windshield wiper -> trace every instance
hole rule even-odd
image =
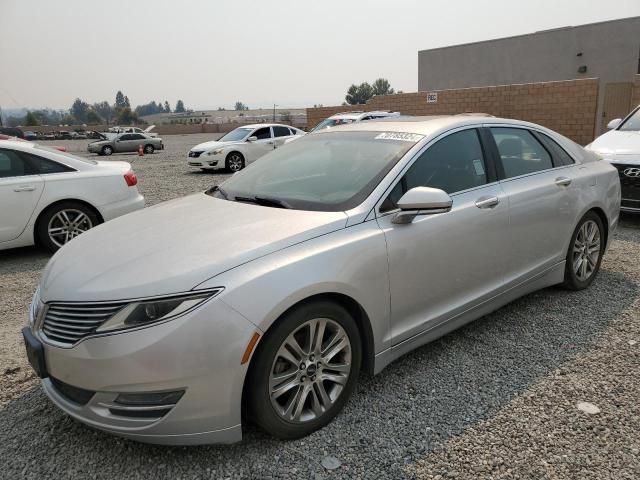
[[[236,196],[233,200],[240,202],[253,203],[258,205],[279,208],[291,209],[292,207],[288,203],[278,199],[271,198],[258,196],[250,197]]]
[[[228,195],[223,189],[216,185],[215,185],[204,192],[207,193],[205,194],[212,196],[216,191],[219,192],[222,197],[226,200],[228,200]]]

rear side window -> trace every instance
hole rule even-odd
[[[71,171],[75,171],[75,170],[60,163],[34,155],[25,153],[21,153],[21,155],[26,162],[30,166],[30,170],[34,173],[39,174],[47,174],[62,173]]]
[[[133,139],[133,135],[131,134],[122,134],[119,139],[122,141],[132,140]]]
[[[506,178],[511,178],[553,168],[552,158],[540,142],[535,138],[531,132],[525,129],[495,127],[490,129],[496,143]]]
[[[139,140],[147,138],[144,135],[140,134],[131,134],[130,137],[131,140]]]
[[[290,136],[291,134],[289,128],[281,126],[274,126],[273,128],[274,132],[274,136],[277,137]]]
[[[18,153],[10,150],[0,149],[0,178],[18,177],[33,174],[30,170],[28,164],[22,159]]]
[[[574,159],[555,141],[548,136],[539,132],[536,132],[536,135],[541,141],[547,149],[552,154],[555,166],[560,166],[571,165],[575,163]]]

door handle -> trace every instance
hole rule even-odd
[[[570,178],[566,177],[559,177],[555,179],[555,184],[559,186],[565,186],[565,187],[570,185],[572,181]]]
[[[499,198],[494,196],[495,197],[482,197],[477,200],[476,199],[475,205],[479,208],[483,209],[488,208],[492,208],[499,204]]]
[[[28,192],[33,191],[37,188],[35,186],[31,185],[24,185],[14,188],[14,192]]]

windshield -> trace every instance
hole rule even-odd
[[[215,197],[233,200],[237,197],[276,201],[288,208],[319,211],[344,211],[355,207],[364,201],[381,180],[403,155],[424,136],[392,132],[359,132],[330,132],[307,136],[267,154],[220,185],[220,191],[213,193]]]
[[[239,141],[244,139],[253,129],[249,128],[237,128],[226,134],[217,141]]]
[[[640,131],[640,106],[629,116],[619,128],[620,131]]]
[[[351,123],[355,121],[354,119],[346,118],[329,118],[324,120],[314,127],[311,131],[312,132],[340,125]]]

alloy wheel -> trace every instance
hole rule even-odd
[[[275,357],[269,378],[269,394],[273,408],[282,419],[291,423],[305,423],[321,417],[338,399],[348,381],[351,370],[351,343],[345,330],[335,321],[325,318],[318,318],[307,321],[300,326],[284,340]]]
[[[232,154],[229,158],[228,162],[229,170],[233,172],[236,172],[242,169],[242,157],[236,154]]]
[[[92,228],[93,224],[89,216],[85,213],[76,209],[63,209],[52,216],[48,224],[47,230],[50,239],[57,247],[61,247],[69,241],[79,235]]]
[[[585,281],[591,277],[596,269],[600,255],[601,239],[600,230],[597,224],[592,220],[588,220],[583,223],[578,232],[574,241],[572,258],[573,262],[573,270],[578,280]]]

